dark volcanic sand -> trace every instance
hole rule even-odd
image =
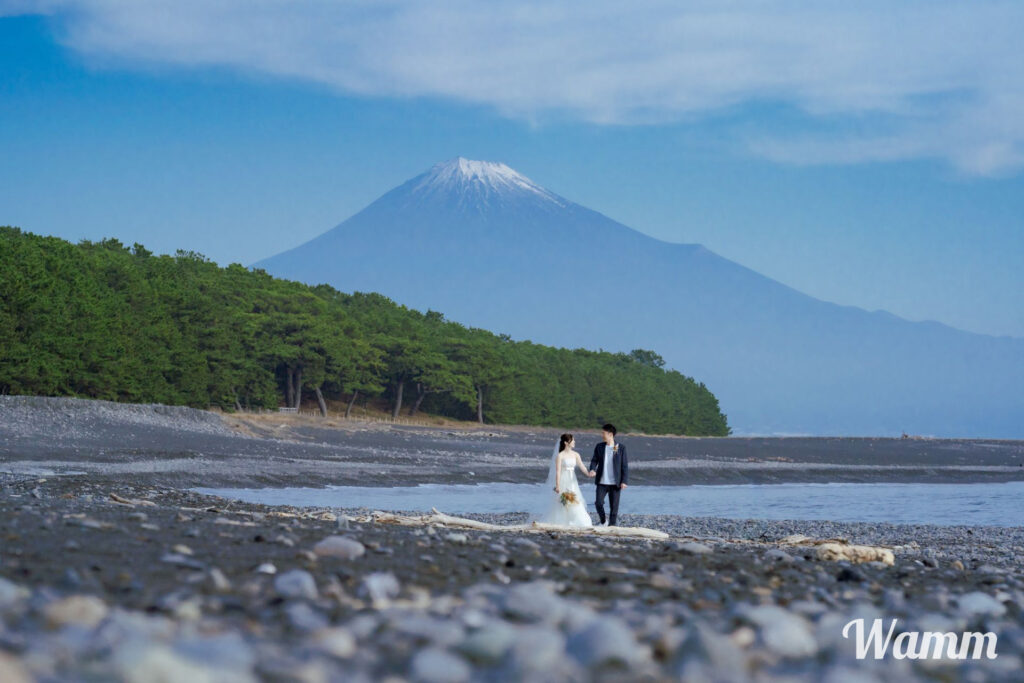
[[[88,473],[93,479],[183,487],[217,487],[355,485],[382,486],[424,483],[529,482],[542,481],[558,431],[549,429],[501,428],[464,429],[384,426],[336,421],[334,428],[323,428],[317,418],[231,418],[183,408],[120,405],[94,401],[0,397],[0,469],[14,474],[75,471]],[[621,440],[629,446],[632,483],[647,485],[807,482],[970,482],[1024,480],[1024,441],[844,438],[679,438],[626,435]],[[597,432],[577,432],[578,448],[587,456],[598,439]]]
[[[477,432],[399,428],[322,429],[308,424],[240,423],[189,410],[0,398],[0,681],[90,681],[374,681],[550,680],[825,681],[832,683],[922,680],[1020,680],[1024,646],[1024,529],[781,522],[625,516],[622,523],[660,529],[672,535],[665,541],[347,523],[345,513],[274,508],[200,496],[181,487],[533,480],[542,473],[554,432],[512,429]],[[837,439],[663,439],[628,436],[637,482],[1017,480],[1022,443]],[[840,631],[858,617],[899,619],[899,630],[996,632],[999,658],[964,662],[858,661]],[[792,533],[892,547],[895,565],[833,563],[779,541]],[[348,560],[314,555],[314,544],[332,534],[358,541],[366,553]],[[500,525],[521,522],[521,514],[485,518]]]

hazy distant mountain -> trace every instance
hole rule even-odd
[[[342,291],[377,291],[414,308],[438,310],[463,323],[547,344],[620,350],[651,348],[663,354],[669,365],[704,382],[719,397],[736,433],[910,434],[1024,437],[1024,339],[979,336],[934,323],[913,323],[884,312],[870,312],[814,299],[717,255],[697,244],[673,244],[654,239],[542,188],[505,165],[460,159],[442,163],[391,191],[338,226],[303,245],[256,264],[275,275],[312,283],[328,282]]]

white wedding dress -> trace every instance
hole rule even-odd
[[[546,493],[547,503],[542,508],[541,514],[534,517],[535,521],[547,524],[575,527],[592,527],[593,523],[587,510],[583,495],[578,483],[575,472],[576,460],[575,456],[560,458],[556,452],[552,466],[552,470],[546,485]],[[554,492],[554,470],[555,466],[560,467],[560,492],[572,492],[577,497],[577,502],[563,505],[560,499],[561,493]]]

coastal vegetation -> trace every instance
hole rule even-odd
[[[360,400],[386,401],[392,416],[428,413],[482,422],[560,426],[592,426],[610,419],[628,430],[691,435],[727,435],[730,429],[714,395],[701,383],[672,369],[653,351],[639,349],[629,353],[553,348],[457,324],[436,311],[413,311],[378,294],[342,293],[326,285],[310,286],[233,264],[223,268],[192,251],[157,256],[138,244],[128,247],[113,239],[75,244],[6,227],[0,229],[0,393],[80,397],[238,410],[256,408],[297,407],[313,399],[325,414],[331,400],[348,412]]]

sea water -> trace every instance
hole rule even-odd
[[[866,483],[659,486],[631,486],[623,494],[619,514],[668,514],[697,517],[779,520],[818,520],[976,526],[1024,526],[1024,482],[958,484]],[[198,492],[261,504],[428,512],[433,508],[449,514],[529,511],[544,494],[544,485],[499,483],[487,483],[472,485],[427,484],[407,487],[368,487],[334,486],[323,488],[198,488]],[[586,503],[593,510],[593,486],[583,486]]]

